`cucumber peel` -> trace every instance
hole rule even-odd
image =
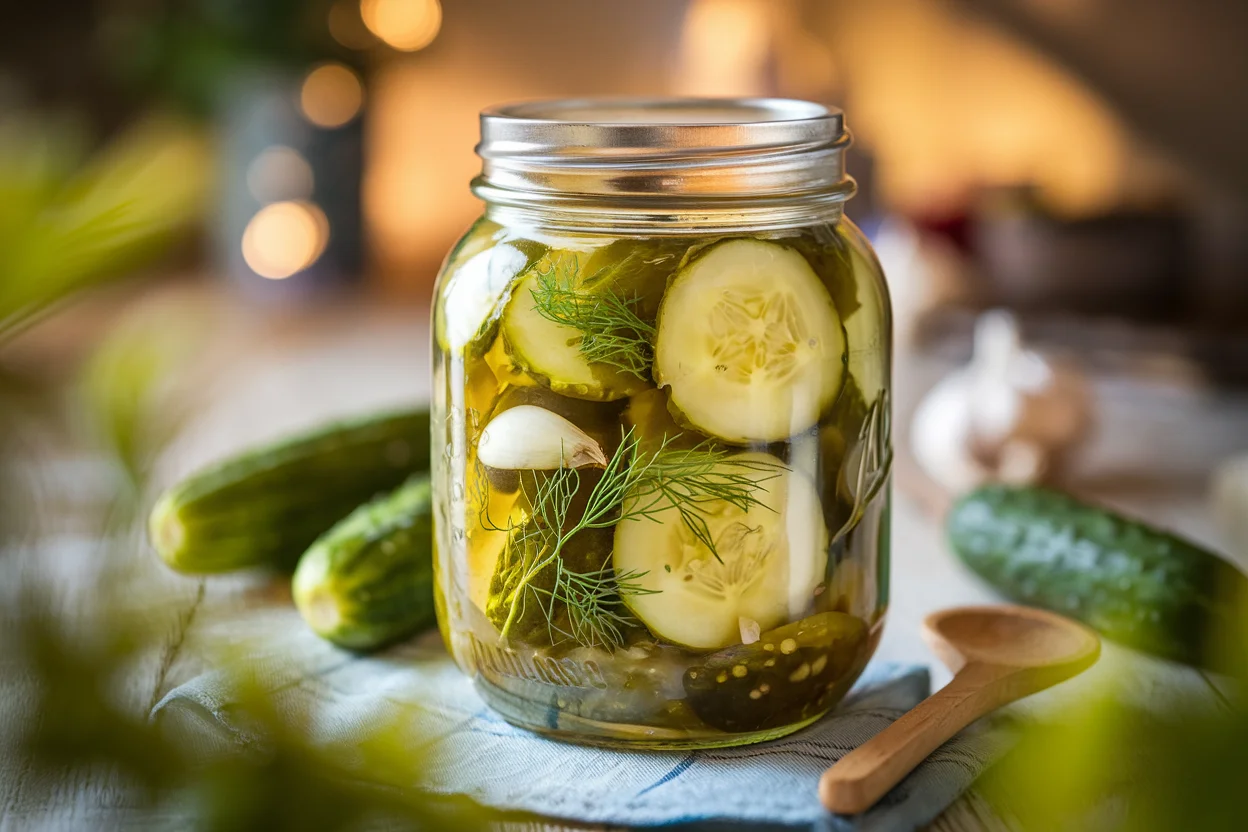
[[[1112,640],[1166,658],[1193,665],[1217,668],[1221,661],[1213,649],[1220,639],[1238,640],[1247,611],[1241,599],[1248,599],[1248,578],[1228,562],[1196,544],[1140,522],[1044,488],[989,485],[964,496],[952,508],[945,522],[948,540],[955,553],[971,569],[1006,596],[1020,602],[1050,609],[1084,622]]]
[[[432,626],[434,617],[432,550],[432,495],[428,476],[422,476],[357,509],[318,539],[301,558],[292,580],[292,595],[301,615],[314,632],[339,646],[356,650],[372,650]]]
[[[304,551],[323,532],[362,503],[401,484],[408,476],[429,470],[430,424],[427,409],[378,414],[332,424],[234,455],[197,472],[173,486],[158,499],[149,518],[149,539],[160,557],[173,569],[190,574],[210,574],[261,566],[291,569]]]

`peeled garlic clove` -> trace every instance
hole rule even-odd
[[[487,424],[478,441],[477,453],[479,461],[491,468],[506,470],[548,470],[561,468],[606,467],[607,461],[603,449],[595,440],[570,421],[547,409],[531,405],[520,405],[500,413]]]

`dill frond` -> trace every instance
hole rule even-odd
[[[607,365],[643,379],[648,378],[653,358],[652,340],[656,329],[636,314],[637,298],[625,298],[610,288],[588,292],[577,290],[577,263],[573,259],[560,270],[554,265],[536,274],[537,287],[531,291],[537,313],[547,320],[577,330],[582,335],[578,347],[587,361]]]
[[[763,504],[756,494],[764,483],[779,475],[779,465],[763,461],[730,459],[730,453],[704,444],[691,449],[671,449],[667,440],[654,452],[643,451],[638,437],[629,429],[589,495],[580,518],[570,518],[571,507],[581,481],[576,469],[557,469],[542,481],[530,497],[531,518],[518,527],[507,527],[515,545],[527,545],[535,555],[524,560],[523,571],[512,591],[509,610],[500,632],[506,639],[513,623],[521,617],[530,602],[538,605],[546,618],[553,642],[566,638],[587,646],[618,647],[623,641],[622,627],[628,623],[622,597],[653,592],[640,585],[644,572],[619,575],[609,568],[583,572],[571,569],[561,557],[567,542],[577,533],[591,529],[605,529],[622,522],[662,522],[661,513],[674,508],[694,536],[722,561],[705,519],[713,504],[726,503],[744,511]],[[537,585],[537,577],[553,567],[555,574],[550,588]],[[559,626],[557,611],[566,610],[566,626]]]

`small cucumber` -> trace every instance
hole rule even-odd
[[[1082,621],[1111,639],[1162,657],[1198,666],[1218,666],[1214,645],[1240,631],[1243,613],[1236,599],[1248,598],[1248,578],[1219,556],[1181,538],[1057,492],[1037,487],[985,486],[958,500],[945,521],[949,543],[963,562],[1005,595],[1020,602],[1054,610]]]
[[[430,426],[428,410],[421,409],[375,415],[335,424],[230,457],[183,480],[159,498],[149,518],[149,537],[156,551],[170,567],[188,574],[208,574],[259,566],[292,569],[300,556],[317,537],[362,503],[396,487],[413,474],[429,471]]]
[[[848,687],[865,659],[867,628],[862,620],[843,613],[826,611],[762,634],[757,642],[747,645],[741,643],[711,655],[684,673],[683,682],[690,706],[704,722],[722,730],[734,732],[753,731],[791,724],[820,713],[833,698],[830,694]]]
[[[317,634],[342,647],[357,650],[371,650],[420,631],[434,623],[432,555],[432,503],[429,477],[420,475],[392,492],[358,508],[318,539],[301,558],[292,581],[293,598],[303,618]]]

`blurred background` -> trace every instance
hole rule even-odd
[[[51,0],[8,4],[0,34],[0,624],[0,752],[37,709],[75,730],[25,738],[34,758],[61,764],[152,746],[145,714],[174,683],[198,671],[177,650],[216,592],[224,610],[286,591],[260,581],[217,588],[160,573],[138,529],[154,488],[223,453],[340,414],[428,396],[428,306],[440,261],[482,208],[469,192],[480,109],[506,100],[587,95],[789,96],[842,106],[855,139],[848,164],[860,187],[847,212],[872,238],[889,279],[896,314],[898,491],[920,499],[939,472],[906,465],[910,418],[924,393],[970,358],[981,312],[1008,309],[1024,343],[1070,364],[1092,384],[1095,436],[1077,457],[1082,492],[1248,558],[1248,456],[1248,402],[1248,113],[1240,99],[1248,84],[1248,4],[1213,0],[350,0]],[[920,511],[901,501],[895,514],[892,631],[913,634],[930,598],[918,596],[928,562],[947,557]],[[1186,765],[1207,749],[1189,735],[1157,754],[1196,779],[1241,776],[1235,765]],[[38,800],[39,777],[12,778],[19,757],[0,753],[0,781],[26,801]],[[140,782],[159,790],[166,759],[120,753]],[[66,630],[103,639],[96,652],[54,647]],[[36,687],[19,687],[11,646],[36,663]],[[95,695],[123,676],[128,707]],[[311,793],[281,787],[268,796],[294,806]],[[29,691],[84,690],[84,700],[38,698]],[[50,630],[16,622],[21,599]],[[1234,733],[1215,723],[1208,743],[1245,736],[1242,719]],[[92,618],[84,601],[108,597],[109,619]],[[928,444],[951,446],[933,415]],[[1041,753],[1024,775],[1059,757]]]
[[[931,247],[935,272],[916,287],[895,285],[906,311],[1003,305],[1029,313],[1040,331],[1065,315],[1086,322],[1081,347],[1181,357],[1226,380],[1248,381],[1248,152],[1248,117],[1233,99],[1248,77],[1248,9],[1215,0],[935,0],[651,0],[591,4],[560,0],[62,0],[14,6],[0,41],[0,108],[44,123],[48,138],[84,154],[117,138],[153,112],[176,117],[207,142],[190,175],[207,175],[202,209],[161,270],[231,283],[248,297],[290,302],[325,289],[426,302],[438,263],[479,209],[466,184],[476,170],[477,113],[484,105],[512,99],[593,94],[775,95],[841,104],[857,139],[850,162],[862,189],[848,212],[875,235],[887,227],[897,245]],[[926,319],[928,336],[960,328],[953,314]]]

